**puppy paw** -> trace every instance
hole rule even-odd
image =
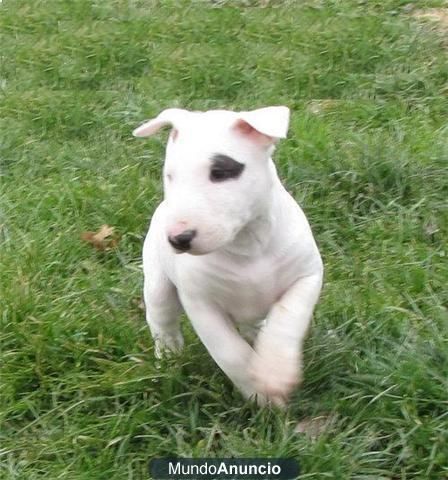
[[[290,393],[302,382],[302,373],[299,362],[296,358],[290,358],[276,354],[267,354],[261,355],[256,353],[253,357],[249,367],[249,373],[254,383],[256,391],[263,397],[268,399],[272,403],[283,408],[286,404]]]
[[[182,350],[184,343],[183,337],[181,333],[165,335],[160,335],[155,338],[155,354],[156,358],[160,359],[164,357],[179,353]]]

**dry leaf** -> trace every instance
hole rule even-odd
[[[415,10],[412,14],[412,16],[418,19],[422,19],[432,21],[436,25],[439,30],[444,31],[448,30],[448,8],[428,8],[426,9],[421,9]]]
[[[319,416],[314,418],[310,417],[305,418],[298,422],[294,430],[297,433],[305,434],[308,437],[314,440],[324,432],[330,425],[334,421],[334,417],[330,416]]]
[[[114,227],[105,224],[101,226],[97,232],[88,231],[81,233],[81,239],[89,243],[95,248],[100,251],[104,251],[109,250],[117,246],[118,240],[116,236],[114,236]]]
[[[426,221],[423,228],[426,235],[430,237],[431,241],[434,241],[436,237],[435,236],[440,230],[437,223],[434,218],[431,218]]]
[[[337,106],[341,102],[336,99],[313,99],[308,103],[307,108],[309,112],[317,115],[325,112]]]
[[[143,297],[138,297],[140,298],[135,298],[131,300],[132,305],[139,309],[143,311],[147,310],[146,309]]]

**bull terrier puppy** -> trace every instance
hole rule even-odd
[[[302,345],[322,286],[323,264],[308,222],[300,207],[282,185],[271,157],[278,139],[286,138],[289,121],[289,109],[284,106],[273,106],[250,111],[236,112],[221,110],[198,112],[174,108],[165,110],[157,117],[145,123],[132,132],[135,137],[148,137],[167,125],[172,127],[167,146],[163,173],[164,199],[153,215],[143,248],[144,294],[147,321],[155,343],[156,356],[160,357],[165,352],[178,352],[184,345],[178,317],[183,309],[189,318],[195,331],[217,364],[247,398],[256,397],[260,405],[269,402],[284,406],[290,392],[302,379]]]

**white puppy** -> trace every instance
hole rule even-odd
[[[183,307],[198,335],[218,365],[246,397],[256,396],[261,405],[267,401],[282,405],[302,375],[302,345],[321,289],[323,270],[321,258],[305,215],[280,182],[271,156],[277,139],[286,137],[289,120],[289,109],[283,105],[243,112],[215,111],[195,112],[179,109],[168,109],[135,130],[133,134],[138,137],[150,136],[166,125],[172,126],[166,152],[163,177],[165,198],[154,214],[143,248],[144,294],[148,323],[154,339],[158,357],[165,351],[178,351],[184,345],[178,317]]]

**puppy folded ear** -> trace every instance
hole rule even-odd
[[[170,125],[176,128],[181,120],[187,112],[186,110],[175,108],[171,108],[163,111],[155,118],[148,121],[144,123],[132,132],[133,136],[138,137],[147,137],[152,135],[162,128]]]
[[[239,113],[239,118],[235,124],[235,129],[246,135],[251,135],[254,137],[260,136],[270,143],[272,143],[281,138],[286,138],[289,124],[290,111],[288,107],[284,106],[274,106],[257,109],[252,111]]]

